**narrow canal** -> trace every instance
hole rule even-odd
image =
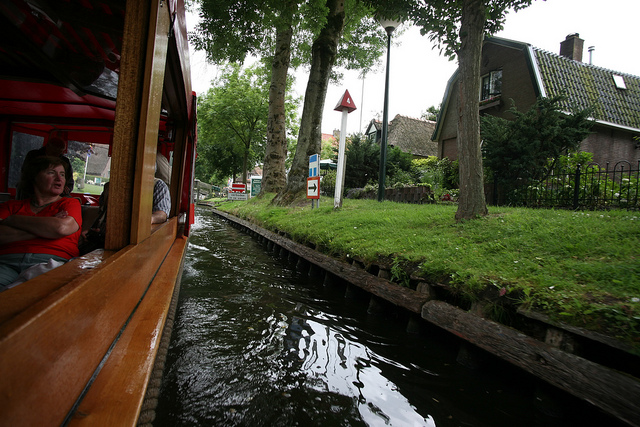
[[[192,230],[176,317],[154,426],[437,426],[612,426],[609,419],[582,402],[562,399],[562,404],[542,393],[534,379],[490,358],[475,370],[457,362],[459,343],[452,337],[426,324],[421,324],[418,331],[407,332],[408,316],[393,310],[371,313],[366,296],[345,295],[344,288],[324,286],[322,279],[299,273],[293,264],[268,251],[256,240],[212,214],[208,208],[199,208]]]

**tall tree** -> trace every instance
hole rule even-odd
[[[195,48],[206,50],[209,60],[217,63],[224,60],[243,60],[247,54],[264,55],[267,47],[272,59],[272,82],[270,96],[270,118],[262,188],[266,192],[280,191],[284,185],[285,130],[282,121],[284,114],[282,105],[287,71],[291,60],[294,67],[303,64],[311,64],[298,142],[286,193],[281,192],[285,201],[293,200],[304,187],[308,157],[308,153],[318,153],[320,149],[321,133],[320,126],[328,82],[336,62],[349,68],[371,68],[381,55],[384,44],[383,31],[375,26],[370,17],[372,11],[359,0],[289,0],[284,2],[276,0],[248,0],[237,3],[230,0],[200,0],[202,21],[193,37]],[[339,46],[345,28],[349,29],[349,36],[343,39],[344,43]]]
[[[304,105],[296,152],[290,172],[286,189],[277,196],[275,203],[282,204],[289,204],[305,189],[308,166],[308,159],[310,155],[320,153],[321,147],[321,126],[322,116],[328,83],[337,53],[337,46],[343,30],[345,18],[344,0],[327,0],[327,8],[326,23],[313,43],[311,51],[311,66],[304,99]]]
[[[419,0],[366,0],[382,10],[401,10],[411,20],[421,27],[422,34],[429,34],[429,38],[450,58],[457,57],[459,66],[458,139],[460,193],[458,208],[455,216],[457,220],[469,219],[488,214],[484,193],[482,161],[480,146],[480,122],[478,104],[478,97],[480,81],[480,61],[484,34],[493,34],[502,28],[508,9],[518,10],[529,6],[533,0]]]
[[[480,81],[480,64],[484,34],[493,34],[502,28],[508,9],[518,10],[529,6],[533,0],[458,0],[454,1],[444,0],[424,0],[422,7],[416,9],[415,20],[422,28],[423,33],[429,33],[431,38],[450,56],[456,55],[459,63],[459,79],[458,130],[457,141],[459,157],[459,177],[460,193],[456,215],[457,220],[470,219],[487,214],[487,210],[484,192],[484,182],[480,141],[480,121],[478,103],[478,97]]]
[[[290,21],[277,25],[275,50],[272,62],[272,78],[269,93],[269,113],[267,143],[263,168],[262,191],[269,193],[281,191],[286,186],[286,178],[285,161],[287,156],[286,119],[285,104],[287,81],[287,75],[291,58],[291,43],[293,30]]]
[[[271,84],[269,90],[269,107],[268,126],[262,188],[267,192],[279,191],[285,184],[285,163],[287,142],[285,120],[285,101],[287,82],[287,73],[291,59],[291,43],[294,27],[299,16],[300,0],[252,0],[240,2],[232,0],[197,0],[200,6],[200,22],[191,38],[196,49],[206,51],[208,60],[213,63],[220,64],[228,61],[242,63],[248,54],[271,59]]]
[[[334,70],[335,64],[349,68],[370,69],[382,55],[383,39],[380,35],[382,31],[372,18],[372,10],[358,0],[326,0],[326,11],[323,17],[324,24],[314,36],[311,48],[310,69],[304,100],[304,105],[295,156],[289,173],[286,190],[279,193],[273,202],[277,204],[287,204],[304,195],[308,170],[309,155],[321,153],[321,126],[327,90],[331,78],[339,79]]]

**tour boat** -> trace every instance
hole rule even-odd
[[[89,180],[85,171],[75,169],[78,185],[70,195],[81,200],[83,212],[83,230],[90,226],[96,213],[99,194],[86,194],[81,187],[109,182],[105,247],[89,252],[0,294],[0,425],[133,425],[148,416],[145,398],[157,391],[156,363],[171,320],[171,307],[175,305],[194,210],[192,194],[196,141],[196,100],[191,88],[188,49],[183,0],[1,0],[0,7],[0,191],[3,200],[14,198],[25,153],[41,146],[53,135],[67,140],[67,158],[85,157],[85,165],[91,164],[90,157],[101,154],[108,170]],[[171,163],[171,212],[166,223],[150,225],[157,148]]]

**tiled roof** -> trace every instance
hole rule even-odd
[[[593,115],[596,120],[619,126],[640,130],[640,77],[610,70],[566,58],[534,47],[533,52],[542,83],[545,96],[550,97],[556,95],[564,94],[568,97],[563,106],[569,112],[572,106],[582,109],[592,106],[595,110]],[[622,76],[626,89],[617,88],[613,75]]]

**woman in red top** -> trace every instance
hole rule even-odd
[[[34,265],[52,260],[64,262],[79,255],[78,248],[78,239],[81,233],[81,205],[77,199],[61,197],[65,186],[65,166],[59,158],[51,157],[40,157],[33,160],[23,172],[21,186],[29,198],[21,200],[11,200],[0,204],[0,291],[5,289],[18,278],[21,272]]]

